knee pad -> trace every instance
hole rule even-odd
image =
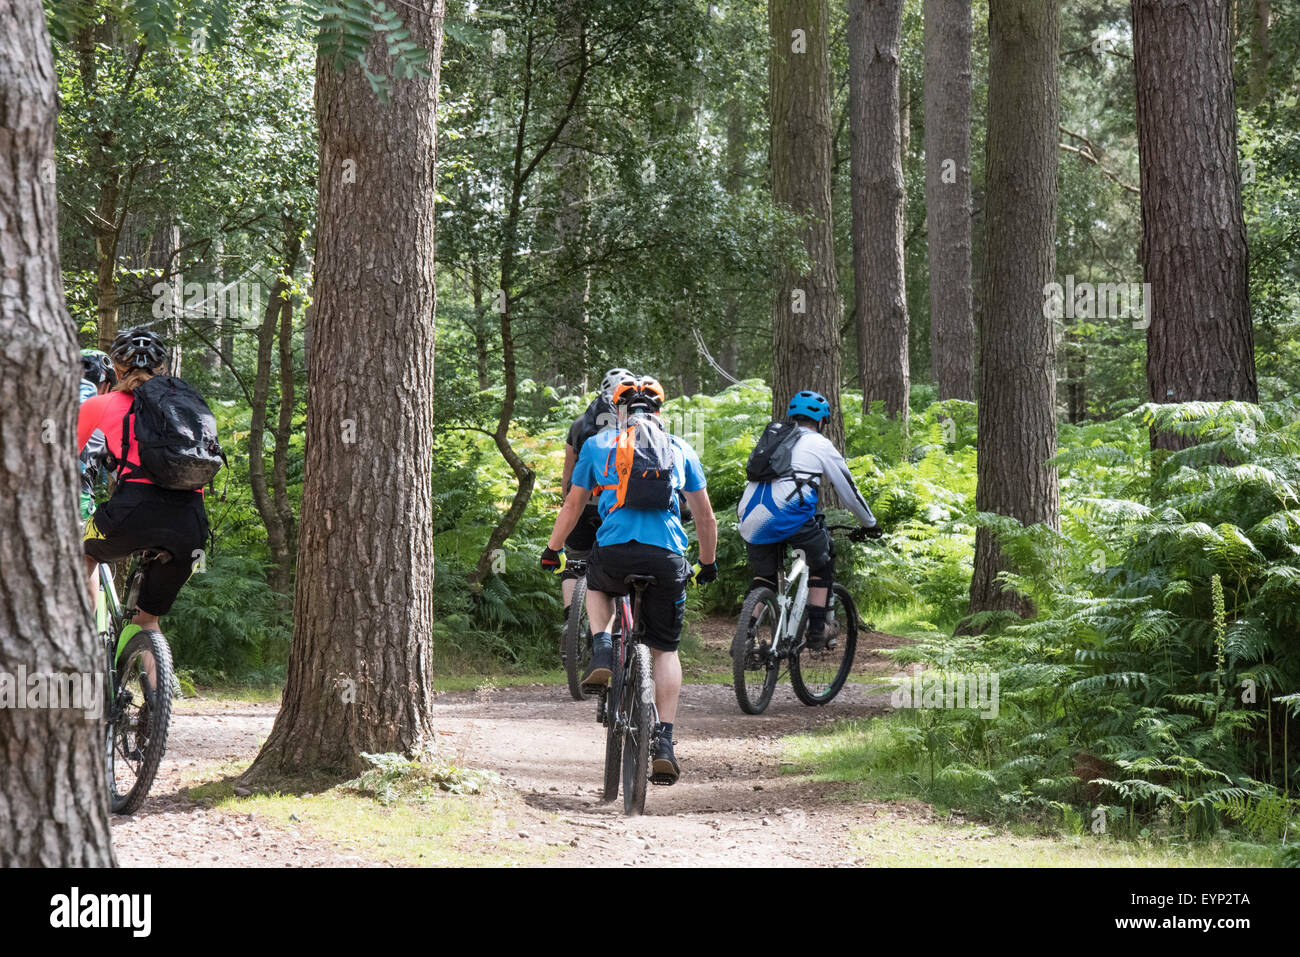
[[[833,573],[830,569],[810,574],[808,583],[810,588],[823,588],[830,589],[833,583]]]

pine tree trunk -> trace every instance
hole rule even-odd
[[[927,225],[929,268],[931,368],[939,399],[974,400],[975,336],[972,309],[972,199],[971,191],[972,23],[971,0],[924,0],[925,79],[924,90]]]
[[[909,325],[904,277],[904,232],[905,198],[902,164],[899,74],[902,0],[851,0],[849,7],[849,57],[852,231],[859,368],[866,412],[874,401],[883,400],[886,414],[906,421],[910,386],[909,353]]]
[[[583,106],[580,102],[566,125],[564,142],[556,147],[557,178],[559,182],[559,205],[555,217],[558,268],[562,271],[548,363],[552,378],[561,388],[584,393],[587,387],[586,361],[591,273],[583,264],[586,257],[584,239],[590,195],[591,171],[586,145],[587,131]],[[584,59],[586,54],[582,12],[576,0],[564,0],[557,12],[559,39],[556,48],[556,75],[560,90],[571,88],[579,71],[585,69]]]
[[[1273,56],[1270,38],[1270,32],[1272,25],[1272,0],[1254,0],[1251,21],[1251,37],[1249,63],[1249,98],[1251,107],[1257,106],[1268,96],[1269,73]]]
[[[1231,13],[1228,0],[1134,0],[1132,7],[1138,119],[1142,225],[1141,258],[1146,281],[1150,283],[1147,373],[1150,399],[1160,403],[1206,400],[1258,400],[1248,288],[1248,249],[1241,202],[1233,79]],[[1190,440],[1173,434],[1152,435],[1153,448],[1184,448]]]
[[[980,332],[979,397],[976,504],[979,511],[1012,517],[1026,525],[1040,523],[1059,528],[1058,473],[1046,463],[1056,454],[1054,323],[1044,315],[1044,287],[1054,276],[1057,181],[1059,6],[1056,0],[990,0],[990,33],[985,310]],[[1007,567],[995,536],[985,527],[977,530],[970,612],[1001,609],[1032,615],[1032,602],[998,584],[995,576]]]
[[[360,752],[417,752],[431,737],[433,592],[432,445],[435,292],[434,269],[435,128],[443,4],[434,0],[431,15],[402,8],[407,30],[430,55],[431,77],[391,78],[387,102],[379,102],[356,64],[336,72],[328,54],[318,55],[316,99],[320,134],[319,207],[311,337],[306,455],[294,608],[294,635],[282,704],[270,737],[244,779],[250,783],[307,772],[353,774],[361,768]],[[382,65],[381,45],[371,44],[372,63]]]
[[[286,478],[280,465],[288,436],[282,433],[286,408],[291,412],[293,403],[292,368],[288,370],[287,395],[283,364],[285,343],[281,342],[277,366],[280,372],[280,413],[277,427],[270,427],[268,412],[270,401],[274,348],[278,337],[291,333],[292,299],[288,289],[300,255],[299,224],[286,220],[284,230],[285,248],[283,261],[278,264],[280,272],[270,291],[258,337],[256,367],[250,417],[249,444],[249,484],[256,507],[267,531],[267,544],[271,559],[267,583],[275,594],[277,607],[286,614],[291,608],[292,534],[292,513],[286,516],[282,508],[281,495],[287,500],[287,491],[279,488]],[[270,482],[267,476],[267,458],[264,441],[269,426],[273,436]]]
[[[39,0],[12,0],[0,5],[0,254],[3,264],[3,293],[0,297],[0,348],[7,368],[21,371],[21,387],[10,389],[0,409],[4,453],[0,461],[0,552],[5,564],[0,580],[0,672],[17,681],[20,666],[30,675],[94,676],[103,669],[104,653],[92,633],[77,519],[78,487],[75,437],[77,340],[65,303],[59,257],[54,152],[56,81],[44,11]],[[88,716],[86,708],[0,706],[0,867],[114,866],[104,761],[104,726],[100,715]],[[25,695],[27,681],[15,688]]]
[[[829,19],[824,0],[769,0],[769,29],[773,44],[770,65],[771,172],[774,201],[805,219],[802,236],[811,268],[805,276],[783,268],[773,315],[773,416],[783,417],[790,397],[799,390],[812,389],[830,398],[834,412],[825,434],[839,447],[843,448],[844,431],[839,399],[841,378],[840,335],[842,312],[834,252],[831,194],[832,141],[833,135],[830,104]]]

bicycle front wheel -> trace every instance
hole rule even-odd
[[[644,811],[649,774],[650,749],[653,732],[655,710],[654,706],[655,694],[652,673],[652,658],[648,647],[638,643],[633,646],[629,661],[629,672],[624,684],[628,722],[625,732],[622,761],[623,775],[624,811],[627,816],[642,815]]]
[[[593,638],[586,611],[586,577],[576,580],[564,636],[564,661],[570,693],[574,700],[580,701],[588,699],[589,695],[583,688],[581,682],[582,672],[591,657],[593,649]]]
[[[114,692],[107,723],[107,767],[113,812],[121,814],[132,814],[145,801],[165,751],[169,728],[174,674],[170,649],[163,635],[155,631],[141,630],[130,638],[119,657],[115,673]]]
[[[752,591],[743,604],[731,650],[733,661],[733,685],[738,704],[744,713],[754,715],[762,713],[771,701],[779,677],[780,661],[774,656],[780,613],[777,597],[771,589],[759,588]]]
[[[813,650],[805,646],[791,661],[790,668],[791,683],[800,701],[809,706],[825,705],[835,698],[847,680],[855,658],[858,621],[855,604],[847,589],[835,583],[828,599],[826,632],[828,639],[826,646],[819,650]],[[805,611],[797,640],[802,641],[807,628],[808,619]]]

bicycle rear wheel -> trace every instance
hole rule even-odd
[[[624,684],[628,722],[625,732],[622,761],[623,777],[624,809],[626,816],[636,816],[644,813],[649,773],[650,747],[654,730],[655,696],[652,672],[652,658],[648,647],[638,643],[633,646],[629,661],[629,674]]]
[[[855,658],[858,621],[855,604],[847,589],[837,583],[828,597],[827,620],[827,633],[829,640],[826,647],[816,651],[805,647],[791,660],[790,669],[791,682],[797,696],[805,705],[816,706],[828,704],[841,690],[851,670]],[[807,628],[808,619],[806,611],[799,630],[798,640],[802,640]]]
[[[770,588],[760,588],[752,591],[743,604],[731,650],[733,659],[733,684],[738,704],[745,714],[761,714],[771,701],[780,674],[780,661],[771,655],[776,643],[780,611],[776,595]]]
[[[581,683],[582,672],[591,657],[593,648],[593,638],[586,611],[586,581],[585,577],[576,579],[564,636],[563,654],[569,689],[574,700],[581,701],[591,696],[583,689]]]
[[[145,801],[165,751],[170,719],[174,674],[170,649],[163,635],[155,631],[141,631],[130,638],[119,657],[115,673],[114,692],[107,723],[107,764],[112,810],[120,814],[131,814]]]

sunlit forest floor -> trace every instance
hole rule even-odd
[[[624,818],[620,805],[599,802],[605,735],[594,719],[594,702],[573,702],[560,680],[479,679],[473,688],[440,692],[434,708],[441,748],[452,767],[490,770],[495,776],[481,793],[402,795],[384,802],[344,784],[270,795],[237,793],[234,778],[250,762],[271,728],[278,705],[270,693],[209,693],[180,701],[160,775],[144,808],[132,818],[115,820],[115,846],[122,865],[207,866],[639,865],[916,866],[1220,866],[1258,863],[1248,847],[1208,842],[1185,847],[1025,828],[1007,829],[929,805],[896,790],[846,778],[837,734],[890,711],[888,688],[880,680],[898,669],[877,650],[903,640],[875,632],[861,643],[853,680],[828,708],[803,707],[784,681],[765,715],[747,716],[738,711],[725,669],[729,621],[702,621],[687,667],[690,680],[676,727],[683,778],[673,788],[651,788],[644,818]]]

